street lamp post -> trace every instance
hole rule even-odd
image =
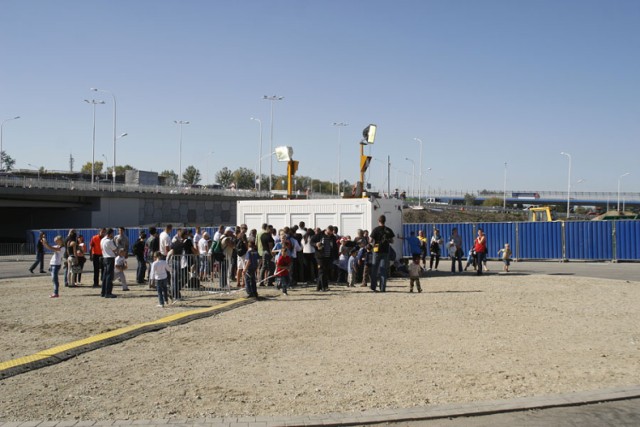
[[[261,191],[262,166],[262,154],[263,140],[262,125],[262,121],[257,118],[251,117],[250,119],[259,122],[259,146],[258,169],[258,177],[256,180],[256,190]]]
[[[30,167],[31,167],[37,170],[37,178],[39,182],[40,179],[40,169],[36,166],[32,164],[28,163],[27,165]]]
[[[265,100],[269,100],[271,105],[270,106],[270,152],[274,152],[273,145],[273,107],[274,101],[280,101],[284,99],[284,97],[275,95],[271,96],[264,95],[263,98]],[[274,158],[270,157],[270,165],[269,188],[270,193],[272,189],[273,163],[273,159]]]
[[[113,159],[113,163],[112,178],[113,176],[112,185],[112,191],[115,191],[116,179],[116,143],[118,138],[117,135],[117,103],[116,98],[113,92],[106,90],[95,88],[91,88],[92,91],[107,93],[112,97],[113,101]]]
[[[2,171],[3,170],[2,165],[4,158],[2,155],[3,151],[3,147],[2,143],[3,139],[3,127],[6,122],[13,120],[20,119],[20,116],[14,116],[16,117],[6,119],[1,122],[0,125],[0,171]]]
[[[570,201],[571,179],[571,169],[572,159],[570,154],[565,152],[562,152],[559,154],[567,156],[569,160],[568,175],[568,180],[567,201],[567,211],[566,218],[570,218]]]
[[[621,179],[626,176],[630,175],[630,172],[627,172],[618,177],[618,182],[617,201],[617,211],[620,212],[620,199],[621,183]]]
[[[423,146],[423,142],[422,140],[418,138],[414,138],[415,141],[419,142],[420,146],[420,152],[419,157],[420,155],[419,164],[419,180],[418,201],[418,206],[422,205],[421,204],[421,194],[422,174],[422,156],[423,158],[422,152]]]
[[[191,123],[188,121],[178,120],[174,120],[174,123],[178,125],[179,127],[179,169],[178,174],[177,185],[179,184],[182,178],[182,129],[183,125],[188,125]]]
[[[415,161],[411,159],[407,158],[406,159],[406,160],[411,162],[412,164],[412,171],[411,192],[412,196],[415,197]]]
[[[507,175],[507,162],[504,162],[504,173],[503,192],[503,210],[506,210],[506,201],[507,195],[506,191]]]
[[[105,104],[105,101],[98,101],[94,99],[90,100],[85,99],[84,101],[90,104],[92,104],[93,108],[93,123],[92,146],[92,156],[91,177],[91,181],[92,187],[94,183],[95,169],[95,149],[96,127],[96,104]]]
[[[333,126],[338,127],[338,197],[341,197],[342,190],[341,175],[341,129],[346,126],[348,126],[348,123],[340,122],[335,122],[334,121]]]

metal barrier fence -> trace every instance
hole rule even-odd
[[[168,286],[168,293],[174,299],[185,299],[209,295],[219,293],[224,293],[236,291],[244,288],[238,288],[238,283],[229,279],[235,280],[236,272],[236,268],[225,259],[220,261],[212,259],[212,255],[196,255],[190,254],[184,255],[168,256],[167,261],[171,268],[171,276]]]
[[[12,260],[18,261],[22,261],[34,259],[35,247],[33,243],[0,243],[0,256]]]
[[[631,261],[640,261],[640,220],[621,220],[614,221],[537,222],[491,223],[441,223],[404,224],[402,235],[408,237],[412,231],[417,237],[419,229],[423,231],[429,240],[434,228],[438,228],[445,243],[450,239],[452,228],[456,227],[463,240],[463,247],[466,254],[473,244],[478,228],[482,228],[487,236],[488,258],[498,258],[497,251],[510,242],[514,259],[551,260]],[[403,252],[405,256],[410,256],[411,252],[405,239]]]

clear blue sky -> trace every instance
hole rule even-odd
[[[419,175],[419,137],[423,142],[423,187],[461,190],[502,189],[506,161],[508,190],[567,190],[568,160],[560,151],[572,154],[572,187],[577,191],[617,191],[618,176],[630,172],[622,181],[622,190],[640,192],[640,0],[593,0],[286,1],[57,1],[3,0],[1,10],[0,120],[19,115],[21,119],[5,123],[3,147],[21,169],[31,164],[53,170],[68,170],[70,153],[76,160],[75,170],[91,159],[92,108],[83,99],[102,99],[108,103],[97,107],[96,161],[105,154],[112,163],[112,103],[110,95],[88,91],[91,86],[111,91],[117,96],[118,132],[129,134],[118,142],[117,161],[146,171],[179,170],[179,131],[174,119],[192,122],[183,128],[182,168],[193,165],[200,169],[205,184],[221,167],[258,169],[259,125],[249,117],[262,119],[264,154],[269,150],[270,104],[262,95],[278,95],[286,98],[274,104],[274,146],[291,145],[300,164],[299,174],[337,180],[338,130],[332,122],[350,123],[342,130],[341,177],[354,182],[358,174],[358,143],[365,125],[377,123],[378,135],[370,154],[392,162],[392,187],[411,185],[412,159]],[[376,188],[383,184],[382,163],[372,162],[370,180]],[[274,173],[285,173],[284,165],[274,162]],[[269,162],[265,158],[262,171],[268,174]]]

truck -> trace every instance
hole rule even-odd
[[[298,224],[303,221],[306,227],[323,229],[330,225],[337,226],[339,235],[355,237],[358,229],[370,231],[377,226],[379,216],[384,214],[386,218],[386,226],[392,229],[396,236],[401,236],[403,228],[402,211],[402,199],[367,198],[331,199],[281,200],[242,200],[237,202],[237,224],[246,224],[248,228],[260,230],[263,223],[271,224],[277,229]],[[401,238],[395,238],[393,246],[397,254],[402,254],[402,242]]]

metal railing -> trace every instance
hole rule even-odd
[[[213,259],[211,255],[177,255],[166,258],[171,268],[171,277],[168,286],[169,295],[174,299],[185,299],[199,297],[219,293],[226,293],[241,290],[235,281],[236,269],[226,259],[221,261]],[[231,276],[234,280],[230,280],[229,269],[233,269]]]
[[[0,243],[0,257],[4,257],[6,260],[17,261],[23,261],[30,260],[34,258],[35,250],[33,243]]]

